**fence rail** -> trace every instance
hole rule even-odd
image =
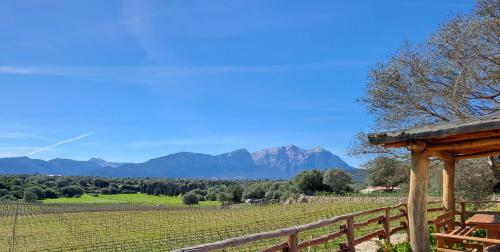
[[[341,238],[345,238],[346,242],[340,244],[339,251],[354,252],[356,245],[376,237],[390,241],[390,236],[396,233],[404,231],[408,232],[407,207],[407,203],[401,203],[396,205],[348,214],[322,220],[307,224],[266,232],[242,236],[211,243],[205,244],[174,250],[174,252],[204,252],[225,249],[243,245],[261,240],[283,237],[288,237],[287,241],[282,242],[262,250],[266,252],[282,251],[295,252],[310,247],[323,244]],[[339,224],[339,231],[331,233],[312,239],[299,242],[298,233],[332,225]],[[464,201],[459,203],[461,207],[460,211],[455,211],[455,214],[460,215],[462,224],[465,224],[465,218],[475,213],[481,213],[486,211],[467,211],[466,204],[500,203],[500,201]],[[381,224],[382,228],[376,230],[357,238],[355,236],[355,231],[374,223]],[[427,208],[427,213],[439,212],[443,212],[443,207]],[[362,222],[355,223],[355,217],[364,216],[368,218]],[[403,219],[405,220],[400,221],[399,226],[391,227],[391,222]],[[399,209],[399,213],[391,216],[391,210]],[[370,215],[380,213],[380,215],[370,218]],[[435,204],[441,202],[432,201],[427,204]]]

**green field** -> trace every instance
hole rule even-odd
[[[264,206],[234,207],[227,209],[215,207],[197,207],[193,208],[181,207],[168,208],[133,204],[55,204],[1,203],[0,208],[0,251],[7,251],[117,251],[165,251],[229,238],[254,233],[294,226],[344,214],[395,204],[395,200],[368,198],[338,198],[330,202],[288,205],[277,204]],[[336,224],[309,232],[300,233],[302,239],[308,239],[340,230]],[[284,241],[286,237],[250,244],[237,250],[253,251]],[[376,223],[360,231],[359,235],[381,228]],[[334,243],[330,243],[328,248],[339,248]],[[91,196],[86,196],[76,200],[83,200]],[[17,221],[14,220],[17,212]],[[119,198],[124,196],[114,195]]]
[[[158,196],[142,194],[127,194],[105,195],[100,194],[96,197],[89,194],[85,194],[78,198],[68,198],[46,199],[43,200],[44,203],[76,204],[79,203],[120,203],[139,204],[154,205],[177,206],[183,206],[182,200],[181,196],[172,197],[170,196]],[[220,205],[220,202],[216,201],[203,201],[199,202],[199,206],[215,206]]]

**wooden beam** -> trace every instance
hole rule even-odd
[[[428,224],[426,212],[428,177],[428,169],[429,160],[428,153],[412,151],[411,155],[412,163],[410,178],[410,182],[408,202],[408,210],[409,232],[410,243],[413,251],[424,252],[431,252],[428,230]]]
[[[397,148],[404,147],[408,145],[409,145],[409,143],[405,141],[404,142],[400,142],[385,144],[383,145],[385,149],[386,148]]]
[[[464,149],[475,149],[494,145],[498,145],[500,142],[500,138],[496,137],[494,138],[490,138],[475,140],[470,140],[457,142],[447,143],[442,143],[430,145],[427,146],[427,149],[431,151],[447,150],[450,151]]]
[[[428,153],[430,157],[436,157],[440,159],[445,160],[454,159],[454,155],[450,152],[446,151],[429,151]]]
[[[422,141],[417,141],[413,143],[409,146],[410,151],[415,152],[421,152],[425,150],[427,146],[427,143]]]
[[[444,161],[443,178],[443,197],[443,203],[444,211],[447,212],[451,211],[455,211],[455,196],[454,192],[455,176],[455,165],[456,163],[454,158],[450,158],[452,159],[445,159]]]
[[[455,142],[468,140],[475,139],[480,139],[496,137],[500,137],[500,130],[495,130],[493,131],[492,131],[468,133],[456,135],[449,137],[437,139],[429,139],[428,142],[431,143],[437,142],[440,143]]]
[[[496,150],[494,151],[480,152],[478,153],[462,155],[458,155],[456,156],[456,160],[460,160],[476,158],[480,158],[484,157],[500,155],[500,150]]]

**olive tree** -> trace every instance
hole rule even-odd
[[[193,205],[198,204],[199,200],[199,199],[198,195],[192,192],[187,192],[189,193],[184,194],[182,198],[182,200],[185,205]]]
[[[364,166],[368,172],[367,179],[368,183],[373,186],[383,186],[387,189],[392,190],[396,186],[408,182],[409,176],[409,168],[407,164],[402,161],[396,159],[383,156],[380,156],[364,164]]]
[[[329,169],[324,172],[323,177],[323,183],[331,188],[333,192],[338,193],[346,192],[351,190],[350,185],[351,183],[352,185],[352,177],[341,169]]]

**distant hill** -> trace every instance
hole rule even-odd
[[[25,157],[5,158],[0,158],[0,173],[16,174],[23,173],[37,173],[59,175],[89,175],[113,177],[157,177],[180,178],[225,178],[230,179],[234,178],[245,179],[287,179],[304,170],[316,169],[339,168],[350,172],[357,178],[363,174],[362,170],[356,169],[350,166],[340,158],[327,150],[322,148],[316,148],[308,150],[302,149],[294,145],[281,146],[283,147],[271,148],[251,153],[244,149],[240,149],[232,152],[216,155],[186,152],[180,152],[152,159],[142,163],[125,163],[111,162],[98,158],[93,158],[87,161],[79,161],[68,159],[53,159],[47,161]]]

